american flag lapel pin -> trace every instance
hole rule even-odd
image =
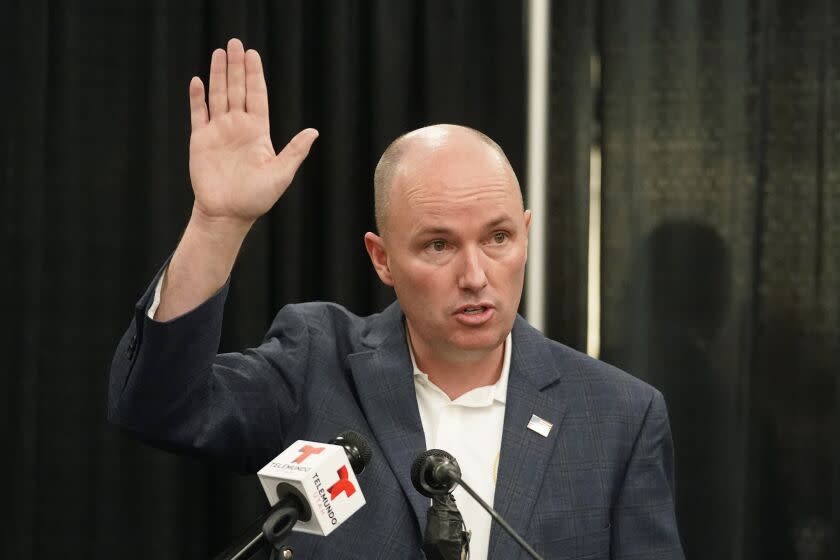
[[[543,436],[547,438],[553,426],[553,424],[543,419],[536,415],[533,415],[528,423],[527,428]]]

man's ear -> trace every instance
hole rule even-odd
[[[381,281],[386,285],[393,287],[394,284],[388,263],[387,255],[383,239],[378,235],[371,232],[367,232],[364,237],[365,246],[374,268]]]
[[[524,213],[525,235],[524,237],[525,249],[525,261],[527,262],[528,255],[529,237],[528,235],[530,228],[532,220],[532,214],[531,210],[525,210]]]

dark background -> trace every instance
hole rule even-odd
[[[189,78],[207,75],[210,52],[234,35],[261,52],[267,72],[274,142],[278,147],[305,125],[319,128],[322,134],[287,195],[250,233],[234,273],[225,321],[223,350],[255,345],[281,303],[319,299],[337,301],[361,314],[377,310],[394,296],[379,285],[363,251],[362,234],[373,227],[371,172],[385,145],[405,130],[435,122],[457,122],[481,129],[502,144],[524,183],[526,15],[520,1],[469,1],[61,2],[4,0],[0,12],[2,60],[0,150],[2,212],[2,362],[0,366],[2,558],[210,558],[266,506],[256,480],[138,444],[104,422],[105,385],[112,351],[148,281],[176,244],[192,203],[187,166]],[[603,157],[601,357],[660,387],[669,403],[676,448],[678,513],[688,558],[826,559],[840,556],[840,249],[840,8],[832,0],[556,1],[552,3],[549,205],[549,238],[547,334],[585,350],[590,146],[599,144]]]

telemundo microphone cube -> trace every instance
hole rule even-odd
[[[328,535],[364,505],[365,500],[343,446],[298,440],[258,472],[259,479],[272,507],[279,501],[278,492],[291,491],[300,495],[313,511],[309,521],[299,520],[291,530],[323,536]]]

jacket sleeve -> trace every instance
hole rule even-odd
[[[153,298],[159,274],[137,304],[132,322],[117,347],[110,371],[107,412],[108,419],[148,443],[163,448],[213,458],[240,472],[255,472],[282,448],[285,427],[290,426],[298,409],[305,378],[310,343],[307,325],[295,306],[286,306],[278,314],[260,346],[241,353],[217,355],[228,284],[191,312],[167,322],[158,322],[148,318],[146,312]]]
[[[636,439],[612,513],[611,526],[612,540],[610,557],[616,560],[627,559],[683,560],[684,556],[679,536],[675,512],[672,438],[664,399],[659,391],[655,391]]]

